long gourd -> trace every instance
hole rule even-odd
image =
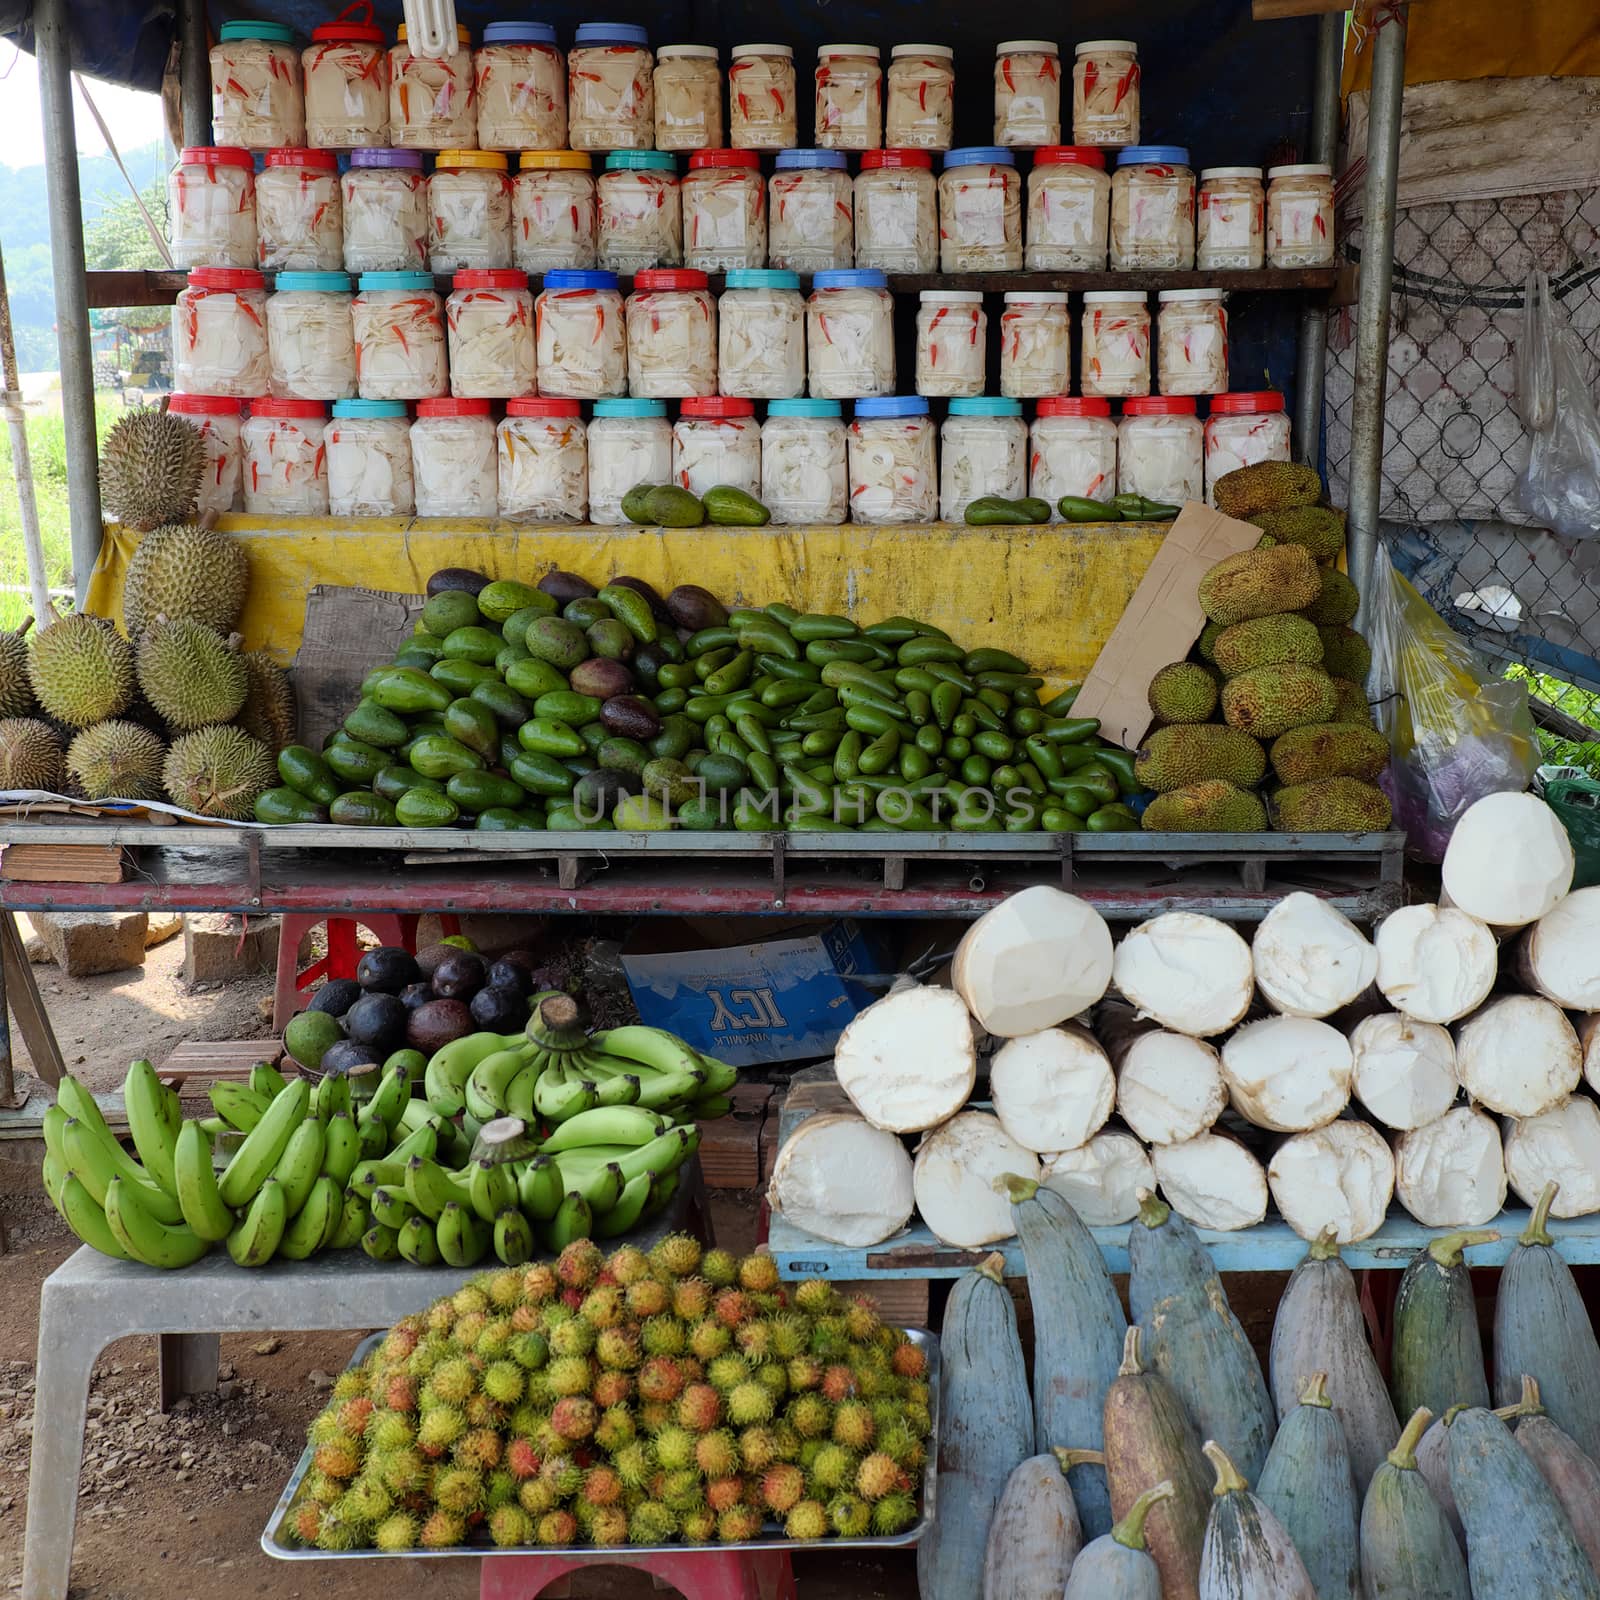
[[[1458,1413],[1469,1408],[1463,1406],[1454,1406],[1425,1430],[1416,1448],[1417,1469],[1436,1501],[1463,1554],[1466,1549],[1466,1533],[1457,1509],[1451,1484],[1449,1460],[1449,1427]]]
[[[1215,1441],[1209,1441],[1202,1447],[1217,1476],[1201,1564],[1200,1600],[1318,1600],[1317,1592],[1290,1535],[1272,1511],[1250,1492],[1247,1481]]]
[[[1566,1514],[1591,1565],[1600,1574],[1600,1467],[1545,1413],[1537,1380],[1525,1375],[1520,1404],[1495,1412],[1512,1427],[1516,1443],[1532,1460]]]
[[[984,1568],[983,1600],[1059,1600],[1069,1572],[1084,1542],[1066,1473],[1079,1456],[1099,1453],[1064,1450],[1029,1457],[1011,1472],[989,1528]]]
[[[1034,1447],[1039,1453],[1061,1445],[1097,1450],[1102,1446],[1104,1400],[1119,1367],[1128,1323],[1099,1247],[1070,1204],[1060,1195],[1029,1179],[1007,1176],[1012,1213],[1027,1267],[1034,1331]],[[1067,1474],[1085,1538],[1093,1539],[1108,1531],[1113,1521],[1104,1465],[1075,1465]]]
[[[1464,1250],[1500,1239],[1495,1230],[1468,1230],[1436,1238],[1414,1256],[1402,1275],[1394,1304],[1391,1349],[1391,1393],[1398,1416],[1410,1416],[1421,1406],[1439,1415],[1454,1404],[1488,1407],[1490,1394],[1469,1268],[1465,1265]]]
[[[1111,1531],[1091,1542],[1075,1561],[1061,1600],[1165,1600],[1160,1572],[1145,1546],[1145,1530],[1149,1512],[1172,1493],[1172,1485],[1162,1482],[1145,1491]]]
[[[1362,1508],[1360,1524],[1360,1563],[1363,1600],[1472,1600],[1465,1557],[1445,1516],[1417,1467],[1416,1448],[1433,1418],[1425,1407],[1418,1407],[1411,1416],[1390,1456],[1371,1478]]]

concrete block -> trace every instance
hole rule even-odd
[[[222,982],[235,977],[275,971],[279,941],[279,921],[273,916],[242,917],[235,914],[186,915],[183,920],[185,983]]]
[[[145,937],[146,948],[150,949],[162,944],[179,935],[182,931],[184,919],[182,913],[164,912],[148,913],[148,924]]]
[[[69,976],[83,977],[141,967],[145,962],[147,915],[143,912],[109,912],[55,913],[33,912],[31,918],[34,932],[42,939],[52,961]]]

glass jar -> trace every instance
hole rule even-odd
[[[610,153],[598,182],[598,260],[603,269],[627,274],[643,268],[680,266],[682,261],[682,219],[680,186],[674,156],[666,152],[617,150]]]
[[[274,293],[266,301],[266,319],[270,364],[270,391],[276,397],[329,401],[355,397],[357,384],[351,309],[351,279],[343,272],[283,272],[277,276]]]
[[[777,400],[800,396],[806,388],[805,303],[799,291],[800,279],[795,272],[775,270],[729,272],[717,306],[718,338],[718,387],[723,394],[740,398]]]
[[[782,150],[797,145],[797,82],[791,46],[765,43],[734,46],[728,71],[730,144],[735,148]]]
[[[1084,395],[1117,397],[1147,395],[1150,389],[1150,320],[1147,295],[1121,290],[1085,292],[1081,334],[1081,390]]]
[[[586,521],[588,504],[588,465],[585,430],[578,401],[572,399],[523,397],[510,400],[497,430],[499,515],[517,520],[580,523]]]
[[[932,273],[939,269],[938,193],[929,151],[892,148],[863,153],[855,185],[856,241],[856,266],[898,273]]]
[[[174,393],[168,401],[169,412],[182,417],[193,425],[201,435],[205,459],[197,501],[196,516],[228,513],[240,504],[242,458],[242,421],[240,400],[232,397]]]
[[[270,364],[266,333],[264,276],[249,269],[199,268],[191,270],[173,305],[171,328],[175,387],[182,392],[249,399],[269,392]]]
[[[758,498],[761,490],[761,432],[750,400],[715,396],[685,399],[673,428],[672,480],[697,496],[716,486],[732,486]]]
[[[756,151],[703,148],[689,156],[689,171],[681,183],[682,221],[685,265],[704,272],[763,268],[767,253],[767,226],[764,183]]]
[[[1118,426],[1111,418],[1109,401],[1103,398],[1055,396],[1039,400],[1030,438],[1029,493],[1051,505],[1051,522],[1063,521],[1057,502],[1065,496],[1109,503],[1117,493]]]
[[[1061,65],[1058,45],[1053,41],[1021,39],[998,43],[994,73],[994,145],[1008,147],[1054,146],[1061,144],[1061,116],[1060,99]]]
[[[511,181],[504,153],[475,150],[446,150],[439,154],[430,183],[429,267],[435,274],[463,270],[505,270],[511,268]]]
[[[628,357],[628,390],[633,395],[646,398],[708,397],[717,394],[717,307],[703,271],[678,269],[644,269],[634,276],[634,289],[625,302]]]
[[[663,46],[657,53],[653,80],[655,129],[654,146],[660,150],[693,150],[721,148],[723,142],[722,83],[718,51],[714,46],[687,44]]]
[[[652,57],[645,28],[618,23],[587,23],[578,25],[575,43],[568,56],[568,143],[573,149],[612,151],[650,151],[654,140],[655,118]]]
[[[218,145],[257,150],[305,144],[305,110],[299,50],[294,46],[294,30],[283,23],[234,21],[221,24],[218,43],[209,50],[212,97],[212,137]]]
[[[845,156],[836,150],[780,150],[770,182],[768,259],[775,268],[800,272],[835,271],[849,268],[854,258],[853,190]]]
[[[1159,392],[1164,395],[1217,394],[1228,389],[1228,322],[1221,289],[1187,289],[1162,291],[1158,294],[1157,367]]]
[[[211,266],[250,269],[258,266],[254,163],[250,152],[240,147],[192,147],[183,149],[168,178],[170,247],[174,266],[183,269]]]
[[[520,159],[520,170],[512,185],[512,248],[515,267],[530,273],[542,273],[551,269],[592,269],[596,259],[597,215],[596,189],[589,153],[556,149],[524,151]]]
[[[1141,77],[1135,42],[1123,40],[1098,40],[1079,43],[1074,50],[1073,93],[1073,141],[1080,145],[1117,146],[1138,145],[1140,132]]]
[[[329,514],[329,495],[323,434],[328,412],[325,403],[307,399],[262,397],[252,401],[250,418],[242,426],[244,510],[250,515],[324,516]]]
[[[593,270],[553,270],[546,273],[542,290],[535,302],[536,334],[536,366],[541,393],[551,396],[590,399],[624,394],[627,386],[627,349],[623,301],[614,272]]]
[[[1268,168],[1266,251],[1269,264],[1276,269],[1330,267],[1335,260],[1334,243],[1333,187],[1330,166],[1319,164],[1300,164]]]
[[[567,81],[565,61],[556,43],[556,31],[549,23],[526,21],[496,21],[484,27],[481,45],[473,56],[477,110],[477,147],[486,150],[552,150],[564,147],[567,140]]]
[[[451,395],[461,398],[506,399],[535,393],[535,347],[533,301],[525,272],[513,270],[468,270],[455,273],[445,306]]]
[[[1144,269],[1188,270],[1193,268],[1195,245],[1195,185],[1187,150],[1174,146],[1133,146],[1119,151],[1111,188],[1109,261],[1113,270]]]
[[[377,272],[361,274],[351,307],[359,396],[371,400],[410,400],[443,396],[448,390],[447,353],[442,304],[434,289],[431,275],[424,272]]]
[[[877,148],[883,144],[883,76],[878,47],[864,44],[828,44],[818,48],[818,65],[815,71],[815,138],[818,148],[858,150]]]
[[[814,397],[835,399],[890,395],[895,383],[894,306],[884,273],[874,270],[851,269],[816,273],[807,306],[807,342],[809,387]]]
[[[343,268],[342,208],[336,158],[331,151],[303,148],[268,150],[256,187],[258,259],[261,270],[335,271]]]
[[[1070,388],[1071,360],[1070,319],[1066,292],[1021,291],[1005,293],[1000,329],[1000,387],[1002,396],[1019,399],[1064,395]]]
[[[493,518],[497,511],[497,439],[488,399],[433,398],[421,401],[410,432],[417,516]]]
[[[1118,440],[1118,493],[1136,495],[1169,505],[1204,499],[1203,434],[1193,397],[1160,395],[1130,398],[1124,402]]]
[[[397,30],[397,43],[390,51],[390,90],[389,107],[390,141],[393,146],[437,151],[475,148],[477,141],[476,93],[469,30],[462,24],[457,26],[457,49],[440,59],[410,54],[406,26],[402,23]]]
[[[1220,478],[1243,467],[1267,461],[1288,462],[1292,459],[1290,425],[1281,391],[1239,391],[1211,395],[1209,417],[1204,429],[1204,464],[1208,503],[1215,504],[1215,485]]]
[[[846,438],[840,402],[821,399],[793,398],[774,400],[768,407],[761,440],[762,478],[760,499],[770,512],[774,525],[841,525],[847,520],[849,509]]]
[[[341,181],[344,268],[348,272],[421,271],[426,269],[429,226],[428,181],[421,171],[422,155],[414,150],[378,148],[351,151],[350,164]]]
[[[941,267],[942,271],[1019,271],[1023,261],[1021,183],[1011,151],[997,147],[972,147],[949,151],[939,181]]]
[[[948,150],[953,142],[953,95],[954,83],[953,50],[947,46],[927,44],[900,44],[891,48],[891,62],[887,76],[884,143],[887,147]]]
[[[408,409],[402,401],[336,400],[332,418],[324,431],[329,507],[331,516],[370,517],[383,516],[408,517],[414,514],[415,503]]]
[[[588,466],[588,518],[594,525],[617,526],[628,522],[621,508],[622,497],[639,484],[661,485],[670,481],[672,473],[672,431],[664,401],[624,398],[596,399],[587,434]]]
[[[987,320],[980,291],[924,291],[920,295],[916,320],[915,383],[917,394],[940,397],[981,395],[985,385]]]
[[[938,481],[934,425],[929,416],[928,402],[924,397],[887,395],[858,400],[848,429],[847,448],[851,521],[858,523],[932,523],[938,511]]]
[[[1111,181],[1104,170],[1105,156],[1099,149],[1077,146],[1052,146],[1036,150],[1028,180],[1026,268],[1031,271],[1104,271],[1107,266]]]
[[[1220,167],[1201,170],[1197,209],[1197,242],[1195,264],[1198,271],[1261,269],[1264,259],[1264,221],[1265,195],[1260,167]]]
[[[371,0],[354,0],[331,22],[312,29],[312,43],[301,54],[304,82],[306,144],[320,148],[382,147],[388,143],[390,66],[382,29],[374,24]]]
[[[1018,400],[983,396],[952,399],[940,434],[940,519],[946,522],[962,523],[968,504],[989,495],[1015,500],[1027,495],[1028,431]]]

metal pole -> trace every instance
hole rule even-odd
[[[208,146],[212,141],[210,114],[210,83],[205,0],[179,0],[178,9],[180,32],[180,97],[185,146]]]
[[[14,478],[19,502],[27,578],[34,617],[41,629],[51,622],[50,599],[18,371],[3,259],[0,253],[0,413],[5,414],[10,438]],[[0,1095],[4,1087],[4,1066],[0,1062]]]
[[[1351,577],[1363,591],[1376,552],[1378,536],[1401,110],[1404,81],[1407,9],[1404,4],[1374,10],[1375,48],[1370,96],[1363,212],[1363,238],[1358,290],[1348,526],[1348,551]]]
[[[35,0],[34,21],[44,135],[56,320],[64,419],[74,588],[81,605],[101,547],[102,529],[98,473],[93,364],[72,92],[67,0]]]

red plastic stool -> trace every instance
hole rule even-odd
[[[593,1566],[621,1566],[642,1570],[679,1591],[688,1600],[799,1600],[789,1553],[783,1550],[691,1549],[660,1555],[632,1554],[624,1547],[578,1556],[488,1556],[481,1561],[480,1600],[535,1600],[548,1586],[574,1572]]]
[[[361,955],[355,933],[357,925],[368,928],[385,945],[400,946],[414,955],[420,914],[363,913],[355,917],[290,914],[281,915],[272,1026],[279,1032],[300,1007],[296,996],[321,978],[353,978]],[[327,954],[302,972],[297,970],[297,954],[301,941],[310,930],[325,922],[327,927]],[[459,919],[452,915],[440,915],[440,922],[446,936],[459,933]]]

